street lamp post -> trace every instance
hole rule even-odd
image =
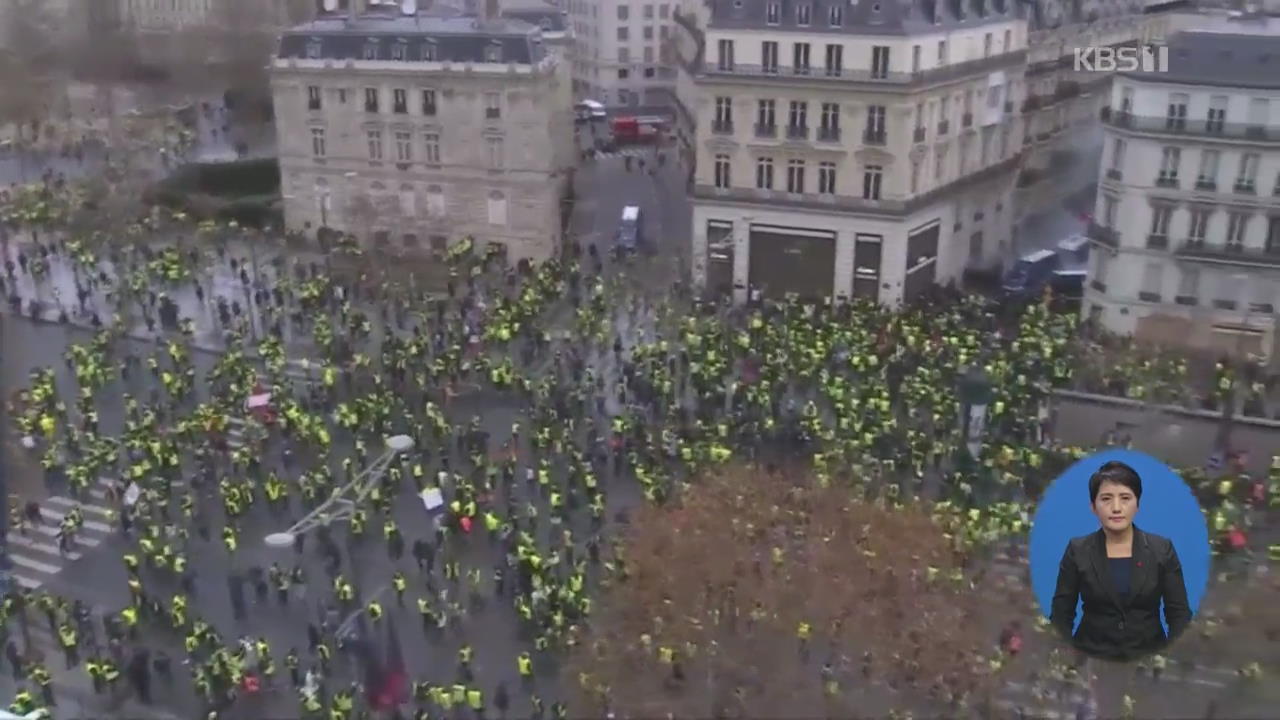
[[[406,435],[397,435],[386,439],[387,450],[345,486],[334,492],[328,499],[286,530],[265,535],[264,542],[270,547],[279,549],[292,547],[299,536],[317,528],[350,518],[380,480],[397,456],[413,448],[413,439]]]

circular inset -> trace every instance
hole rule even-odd
[[[296,538],[293,532],[277,532],[267,535],[264,539],[265,543],[270,547],[277,548],[285,548],[292,547],[295,543]]]
[[[386,443],[388,448],[396,452],[404,452],[414,447],[414,442],[412,438],[406,435],[396,435],[388,438]]]
[[[1088,655],[1111,660],[1135,660],[1159,651],[1184,630],[1199,607],[1209,579],[1211,550],[1205,517],[1190,487],[1173,470],[1152,456],[1128,450],[1108,450],[1078,461],[1048,487],[1036,511],[1030,535],[1029,561],[1033,589],[1043,611],[1059,634]]]

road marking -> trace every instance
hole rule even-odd
[[[61,496],[50,496],[46,498],[46,502],[70,509],[72,507],[80,507],[86,512],[90,512],[95,513],[109,519],[113,516],[113,511],[98,505],[77,500]],[[105,491],[102,491],[105,497]]]
[[[16,564],[26,568],[50,575],[57,574],[62,569],[61,566],[52,565],[32,559],[20,554],[10,554],[10,559]]]
[[[22,587],[29,590],[35,590],[39,588],[43,585],[43,581],[35,580],[19,574],[12,574],[11,577]],[[41,625],[36,622],[36,626]]]
[[[112,528],[104,523],[88,520],[82,520],[82,525],[83,529],[88,529],[108,534],[112,532]],[[40,509],[41,515],[55,522],[59,523],[66,517],[66,513],[61,514],[47,507],[41,506]]]
[[[65,558],[73,561],[78,560],[82,557],[82,554],[74,551],[65,555],[61,553],[56,544],[52,543],[42,542],[25,536],[20,533],[12,532],[6,535],[7,542],[12,546],[17,546],[45,553],[60,558]]]
[[[100,540],[96,538],[83,536],[82,534],[77,534],[75,541],[75,546],[96,547],[101,544]],[[47,526],[49,525],[38,525],[33,528],[47,536],[56,538],[59,532],[58,528]]]

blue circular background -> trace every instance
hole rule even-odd
[[[1207,523],[1199,504],[1191,489],[1176,472],[1154,457],[1130,450],[1107,450],[1079,460],[1048,487],[1036,511],[1030,533],[1029,558],[1032,586],[1044,616],[1049,616],[1060,563],[1069,539],[1099,530],[1100,524],[1089,502],[1088,480],[1100,466],[1109,461],[1120,461],[1132,466],[1142,479],[1142,494],[1134,523],[1140,529],[1166,537],[1173,543],[1182,566],[1189,604],[1194,616],[1206,589],[1210,573],[1211,551]],[[1073,631],[1080,621],[1083,611],[1078,603]],[[1168,630],[1162,613],[1161,624]]]

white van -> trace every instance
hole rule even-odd
[[[575,119],[579,122],[588,122],[598,120],[604,120],[607,116],[607,112],[605,107],[602,103],[592,100],[583,100],[575,105]]]

